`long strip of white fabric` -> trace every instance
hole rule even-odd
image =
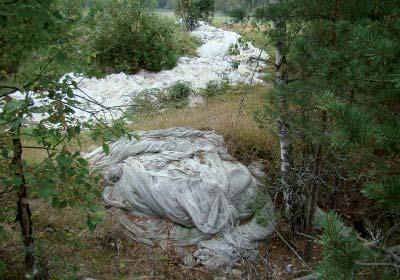
[[[257,58],[263,59],[259,64],[258,70],[253,81],[255,83],[262,83],[262,70],[265,65],[264,61],[268,59],[268,55],[255,47],[249,42],[242,42],[241,36],[236,33],[211,26],[202,22],[199,27],[191,33],[202,40],[202,44],[197,51],[198,56],[194,57],[181,57],[178,61],[177,66],[170,70],[164,70],[160,72],[155,72],[141,71],[134,75],[130,75],[123,73],[109,75],[104,78],[99,79],[95,78],[80,78],[71,74],[78,83],[79,88],[92,98],[101,104],[108,107],[122,107],[131,104],[134,97],[142,91],[155,89],[160,90],[168,88],[178,81],[182,81],[190,83],[194,89],[201,89],[206,87],[209,82],[227,80],[230,84],[245,83],[250,83],[254,70],[255,72]],[[230,53],[229,49],[236,44],[240,53]]]
[[[146,91],[167,89],[176,83],[181,81],[189,83],[196,90],[204,88],[211,82],[219,82],[226,81],[231,84],[246,83],[263,83],[262,78],[265,62],[269,56],[263,51],[256,48],[249,42],[243,42],[239,34],[201,23],[199,27],[191,33],[202,40],[202,44],[197,50],[197,57],[182,57],[177,61],[177,66],[172,69],[159,72],[149,72],[143,70],[136,74],[132,75],[121,73],[109,75],[103,78],[87,77],[72,73],[65,74],[61,81],[66,78],[74,80],[79,88],[73,91],[80,97],[84,110],[75,109],[75,114],[85,119],[93,119],[92,112],[102,112],[96,114],[96,118],[101,118],[107,121],[121,117],[124,111],[134,105],[136,96]],[[51,101],[47,99],[33,97],[33,102],[37,105]],[[40,114],[34,114],[31,121],[35,123],[44,117]],[[13,97],[24,99],[26,95],[16,92]],[[239,53],[229,51],[235,44]],[[112,110],[104,110],[105,107],[114,109]]]

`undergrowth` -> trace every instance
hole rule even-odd
[[[97,279],[145,279],[149,278],[166,279],[214,279],[216,275],[183,266],[174,251],[148,247],[130,240],[124,235],[120,225],[108,210],[102,221],[93,233],[85,226],[85,218],[79,210],[67,208],[62,210],[54,209],[34,196],[30,198],[33,209],[34,236],[38,249],[37,253],[41,262],[48,270],[52,279],[82,279],[87,276]],[[193,108],[177,108],[173,106],[160,113],[143,112],[134,116],[133,123],[129,126],[133,130],[161,129],[171,127],[190,127],[200,129],[214,130],[223,135],[229,151],[242,162],[246,164],[256,160],[264,159],[264,162],[277,162],[276,142],[273,136],[273,124],[267,124],[261,130],[253,119],[254,112],[260,108],[265,86],[252,86],[244,98],[243,105],[240,107],[244,86],[239,85],[228,89],[226,92],[209,97],[206,104]],[[4,260],[7,266],[4,279],[23,279],[23,249],[21,245],[19,227],[14,221],[14,206],[10,197],[3,196],[4,214],[10,218],[3,224],[7,238],[1,241],[0,259]],[[31,149],[26,151],[24,159],[32,162],[46,156],[43,151]],[[80,140],[83,151],[89,152],[99,145],[83,135]],[[30,139],[23,139],[26,145],[30,144]],[[99,199],[96,203],[101,207],[102,203]],[[271,169],[275,168],[273,164],[269,164]],[[225,275],[226,279],[231,279],[229,275]]]
[[[165,111],[157,112],[153,111],[132,116],[133,120],[131,127],[134,130],[141,130],[162,129],[172,127],[189,127],[197,129],[203,129],[214,130],[221,134],[225,137],[226,144],[232,154],[240,160],[249,164],[252,160],[261,158],[273,161],[277,159],[276,149],[277,145],[274,135],[275,128],[273,123],[266,123],[262,129],[257,124],[254,119],[255,112],[261,109],[265,86],[252,86],[245,98],[241,106],[245,84],[231,88],[225,93],[218,95],[209,98],[205,104],[192,108],[176,108],[172,107]]]

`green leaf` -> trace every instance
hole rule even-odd
[[[1,154],[4,158],[8,158],[8,149],[6,148],[2,148],[1,150]]]
[[[86,223],[90,231],[94,231],[96,229],[97,225],[97,224],[96,220],[95,220],[90,217],[88,217],[87,222],[88,223]]]
[[[109,146],[105,143],[103,143],[102,147],[105,154],[108,155],[110,150]]]
[[[0,277],[4,275],[6,271],[6,265],[1,259],[0,261]]]
[[[86,167],[88,164],[87,160],[86,160],[82,158],[78,158],[77,160],[80,165]]]
[[[17,176],[13,176],[8,182],[8,184],[9,184],[15,188],[19,187],[21,185],[22,181],[21,177]]]
[[[38,190],[38,193],[41,198],[46,199],[47,199],[54,195],[55,193],[51,186],[47,185],[41,185]]]

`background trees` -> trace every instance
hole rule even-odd
[[[215,3],[217,11],[226,12],[234,8],[238,8],[241,7],[250,10],[252,10],[265,3],[266,3],[265,0],[229,0],[225,1],[221,0],[216,0]]]
[[[214,0],[176,0],[175,6],[175,10],[178,15],[182,18],[188,30],[194,30],[197,26],[199,21],[206,21],[210,20],[214,13],[215,9],[215,4]]]

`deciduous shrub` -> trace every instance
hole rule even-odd
[[[229,81],[225,79],[222,82],[218,81],[211,81],[207,84],[206,88],[202,90],[201,94],[206,98],[208,98],[226,93],[230,86],[229,85]]]
[[[186,82],[178,81],[180,82],[178,82],[171,86],[172,87],[168,90],[169,96],[173,101],[182,101],[186,99],[193,91],[193,90],[190,84]]]
[[[121,72],[134,73],[141,69],[145,69],[151,71],[158,71],[175,67],[177,59],[182,52],[174,39],[177,29],[172,20],[162,17],[146,9],[142,1],[105,1],[101,10],[97,7],[98,11],[94,17],[95,24],[93,25],[95,29],[92,41],[92,46],[96,53],[97,61],[102,69],[108,72]]]
[[[185,25],[188,30],[192,30],[196,28],[200,20],[207,21],[213,16],[215,9],[215,0],[178,0],[176,4],[176,13],[183,18]]]

